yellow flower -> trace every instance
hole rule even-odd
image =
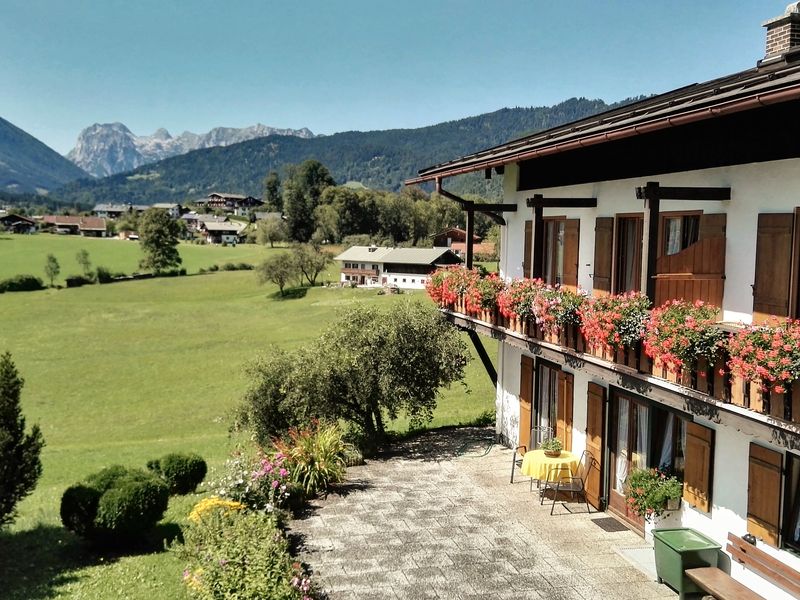
[[[239,511],[247,508],[242,503],[230,500],[227,500],[214,496],[202,500],[196,504],[189,515],[189,520],[195,523],[199,523],[205,515],[213,511],[218,511],[225,513],[232,511]]]

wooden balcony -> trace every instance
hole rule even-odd
[[[501,315],[497,309],[482,311],[478,314],[467,314],[463,299],[459,299],[454,306],[440,308],[447,318],[459,326],[465,321],[474,323],[476,332],[504,341],[510,341],[519,347],[537,353],[542,348],[553,349],[569,362],[577,358],[620,374],[633,377],[714,405],[728,405],[765,416],[771,422],[778,420],[787,424],[800,424],[800,381],[796,382],[786,393],[764,392],[758,386],[731,375],[726,366],[729,356],[722,351],[713,365],[701,360],[695,369],[672,373],[660,364],[655,364],[645,353],[641,344],[634,348],[626,348],[613,352],[589,345],[577,327],[568,327],[557,336],[545,334],[532,320],[509,319]],[[800,433],[800,427],[790,426],[790,430]]]
[[[353,276],[353,275],[358,276],[375,277],[379,276],[379,269],[366,269],[342,268],[341,271],[342,274]]]

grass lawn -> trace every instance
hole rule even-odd
[[[143,255],[137,242],[120,240],[113,238],[87,238],[76,236],[40,233],[32,235],[0,234],[0,280],[18,274],[30,274],[40,277],[45,283],[50,284],[44,274],[44,265],[48,254],[53,254],[59,262],[60,274],[54,283],[63,285],[65,276],[82,274],[82,269],[76,260],[77,253],[82,249],[87,249],[93,267],[103,266],[114,272],[132,273],[138,270],[138,264]],[[221,265],[227,262],[245,262],[256,264],[268,256],[270,249],[257,244],[241,244],[227,247],[181,243],[178,249],[183,261],[182,266],[186,268],[188,273],[195,273],[201,268],[206,268],[214,264]]]
[[[26,382],[23,392],[23,410],[29,424],[40,423],[46,443],[43,453],[44,473],[34,494],[19,504],[20,516],[8,532],[0,535],[0,597],[7,599],[66,597],[88,599],[125,598],[138,599],[183,598],[182,565],[163,549],[163,535],[156,536],[152,546],[127,556],[97,555],[61,526],[57,511],[64,488],[103,467],[115,463],[144,466],[147,460],[172,451],[197,451],[213,466],[221,464],[234,443],[227,432],[231,414],[247,384],[241,367],[259,352],[268,352],[272,346],[291,348],[314,338],[341,308],[358,301],[393,304],[408,296],[378,296],[371,290],[313,288],[303,297],[285,300],[274,298],[275,286],[258,286],[252,272],[222,272],[213,274],[1,295],[0,351],[9,350]],[[34,269],[49,251],[63,258],[62,273],[74,271],[65,265],[85,246],[95,263],[130,271],[139,259],[136,243],[39,235],[0,240],[0,278]],[[460,385],[444,392],[433,426],[465,422],[494,407],[494,390],[477,357],[468,367],[468,395]],[[189,271],[218,262],[260,260],[271,251],[257,246],[218,248],[186,245],[180,248]],[[166,534],[184,519],[197,497],[172,498],[161,534]],[[497,342],[486,340],[488,353],[496,356]],[[407,423],[399,421],[393,427],[403,430]],[[421,293],[413,297],[425,302]]]

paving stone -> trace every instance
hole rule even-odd
[[[348,470],[347,493],[314,501],[306,516],[291,522],[292,533],[300,534],[303,544],[300,559],[310,566],[316,579],[332,600],[347,600],[351,598],[421,600],[430,598],[544,600],[652,600],[677,597],[668,587],[655,583],[623,558],[615,548],[643,545],[643,540],[631,531],[607,533],[592,523],[597,513],[586,514],[584,503],[556,504],[556,515],[550,516],[550,504],[540,505],[538,493],[524,477],[509,483],[510,450],[491,444],[493,430],[482,428],[432,431],[398,445],[390,458],[373,460]]]

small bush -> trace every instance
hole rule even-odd
[[[89,285],[94,283],[93,279],[90,278],[83,275],[73,275],[65,278],[66,288],[75,288],[80,287],[84,285]]]
[[[158,460],[154,460],[147,463],[147,468],[161,477],[168,485],[171,493],[182,495],[194,492],[197,487],[203,480],[207,472],[207,464],[202,457],[194,453],[188,454],[171,453]]]
[[[113,281],[113,277],[111,272],[107,268],[99,265],[96,269],[96,278],[99,284],[104,284],[109,283]]]
[[[268,512],[273,512],[278,509],[302,506],[304,496],[301,491],[295,488],[298,498],[293,499],[290,473],[285,464],[285,459],[283,455],[269,456],[260,451],[253,456],[237,452],[225,463],[223,473],[211,486],[216,494],[223,498],[241,503],[250,509]]]
[[[228,262],[230,263],[227,263],[223,264],[222,269],[224,271],[233,271],[237,270],[237,268],[236,264]]]
[[[227,247],[228,245],[227,241],[223,241],[221,244],[222,247]]]
[[[187,271],[186,268],[182,267],[183,268],[180,268],[178,272],[179,276],[185,276],[187,275]]]
[[[272,515],[247,511],[235,503],[212,498],[206,500],[202,511],[197,507],[192,512],[188,526],[184,530],[184,544],[174,544],[171,548],[187,565],[184,574],[184,582],[191,596],[203,600],[215,600],[219,598],[290,600],[319,598],[311,582],[290,555],[287,540],[278,527]]]
[[[253,270],[255,269],[255,265],[249,263],[241,262],[237,265],[239,270]]]
[[[35,291],[44,289],[45,287],[41,279],[32,275],[22,274],[0,281],[0,293],[5,292]]]
[[[169,493],[167,485],[156,476],[141,469],[132,469],[116,465],[89,476],[84,482],[72,486],[66,490],[62,496],[60,512],[62,522],[66,528],[85,538],[97,541],[110,541],[131,540],[139,537],[154,526],[162,517],[167,508]]]
[[[213,272],[215,272],[219,270],[219,265],[215,264],[213,265],[211,265],[208,269],[208,271]]]

